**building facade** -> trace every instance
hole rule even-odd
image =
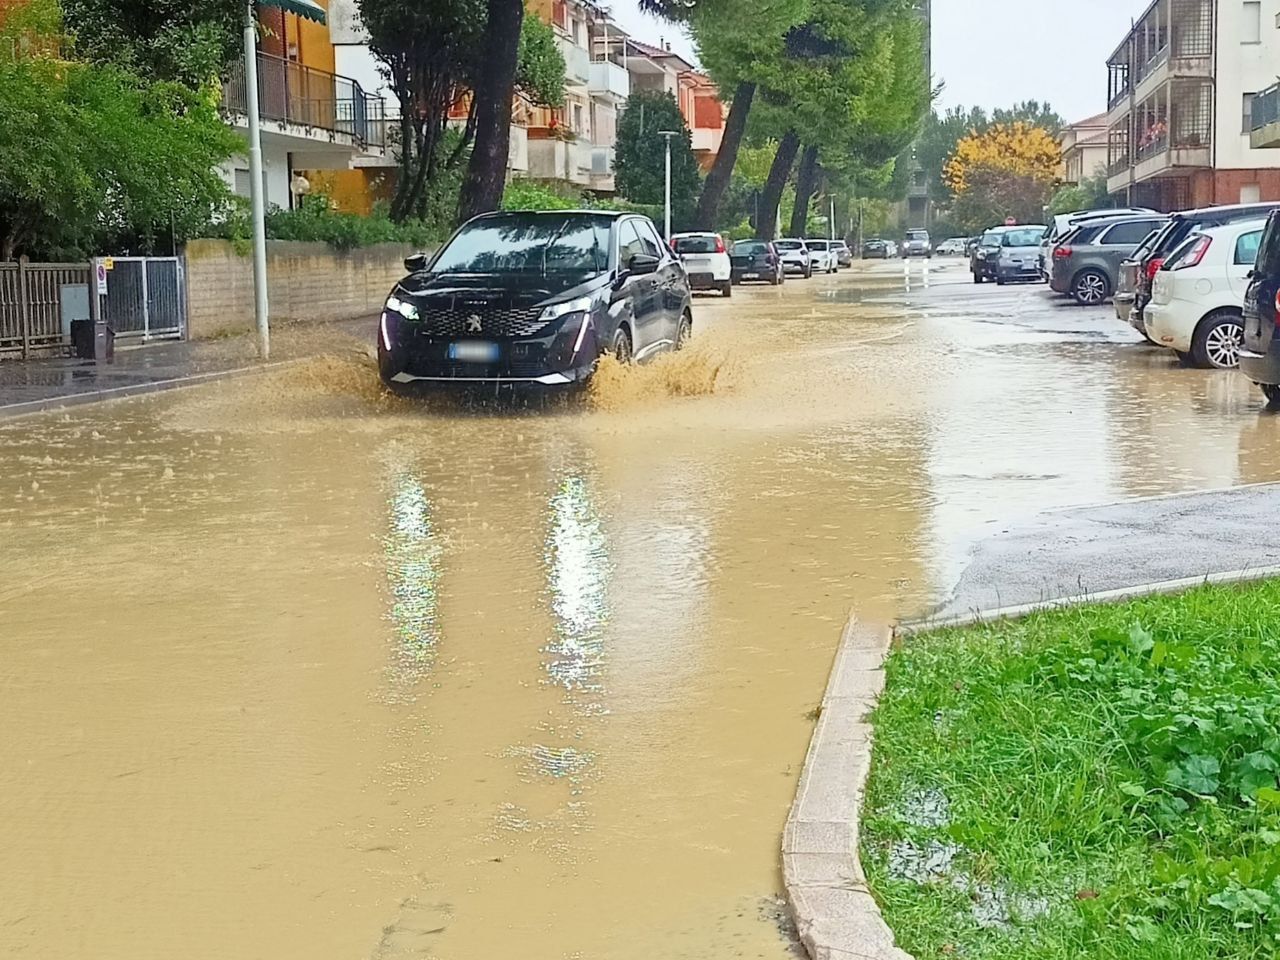
[[[1059,137],[1059,143],[1062,153],[1062,164],[1058,177],[1064,184],[1075,185],[1086,179],[1107,175],[1108,157],[1108,114],[1103,113],[1063,127]]]
[[[1280,36],[1274,27],[1280,0],[1154,0],[1135,22],[1108,61],[1107,158],[1108,190],[1116,199],[1165,211],[1209,205],[1280,199],[1280,157],[1254,140],[1253,102],[1276,81]]]

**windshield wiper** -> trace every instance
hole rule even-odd
[[[560,228],[555,232],[544,246],[542,252],[542,275],[545,279],[547,275],[547,254],[551,247],[564,233],[568,228],[570,221],[566,217]]]

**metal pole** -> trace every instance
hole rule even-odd
[[[829,239],[834,242],[835,236],[835,215],[834,194],[829,197],[830,208],[829,221]]]
[[[675,131],[659,131],[659,135],[665,139],[664,166],[665,179],[664,210],[664,230],[666,242],[670,244],[672,234],[671,223],[671,138],[680,135]]]
[[[246,96],[248,119],[249,152],[253,233],[253,266],[255,314],[260,358],[264,360],[269,359],[270,345],[266,267],[265,206],[260,128],[258,82],[256,56],[256,29],[253,2],[249,0],[246,6],[246,16],[244,28],[244,44]]]

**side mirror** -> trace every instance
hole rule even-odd
[[[646,254],[634,254],[626,266],[631,275],[639,276],[648,275],[656,272],[661,262],[660,258]]]
[[[403,262],[406,269],[411,273],[416,273],[425,269],[428,262],[428,255],[424,253],[415,253],[405,258]]]

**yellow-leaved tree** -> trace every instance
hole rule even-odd
[[[1041,218],[1056,181],[1061,155],[1059,144],[1051,132],[1042,127],[1018,121],[1010,124],[996,124],[983,133],[972,133],[959,141],[944,168],[944,178],[954,193],[951,215],[958,225],[975,232],[1011,217],[1021,223],[1035,222]]]

